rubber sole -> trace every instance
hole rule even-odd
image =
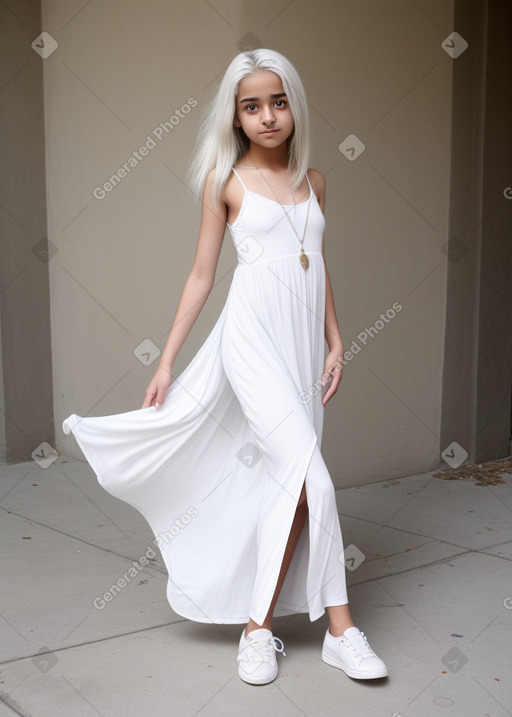
[[[327,664],[342,670],[350,677],[356,679],[376,679],[388,676],[388,672],[387,668],[382,668],[379,670],[374,671],[374,673],[362,672],[348,668],[339,660],[331,656],[323,650],[322,653],[322,660]]]
[[[241,680],[249,684],[258,686],[259,685],[269,684],[275,680],[278,676],[278,672],[276,672],[275,676],[270,679],[262,678],[250,678],[250,676],[243,676],[238,669],[238,674]]]

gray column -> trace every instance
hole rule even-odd
[[[455,4],[454,28],[470,45],[453,63],[452,166],[450,224],[450,240],[444,251],[448,254],[448,266],[441,450],[454,441],[458,442],[469,455],[468,460],[477,462],[505,456],[510,454],[512,295],[512,199],[507,199],[507,186],[512,185],[510,127],[512,123],[512,108],[510,88],[510,71],[512,60],[509,35],[512,24],[512,9],[508,3],[469,3],[458,0]]]
[[[46,232],[45,144],[44,135],[43,72],[44,59],[30,45],[41,33],[41,4],[35,0],[15,5],[16,13],[2,5],[1,16],[0,105],[1,160],[3,179],[0,189],[0,434],[0,463],[13,463],[30,460],[32,453],[42,441],[54,445],[48,247]]]

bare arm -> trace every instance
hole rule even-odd
[[[197,246],[192,268],[184,286],[165,346],[162,352],[157,370],[146,391],[142,409],[154,405],[159,406],[163,404],[166,390],[171,382],[173,364],[203,307],[213,286],[218,261],[225,231],[227,207],[221,200],[219,210],[214,210],[211,195],[213,172],[210,172],[206,181],[202,201],[201,221]]]
[[[327,265],[325,269],[326,277],[326,296],[325,319],[325,338],[330,350],[331,351],[338,350],[342,355],[343,351],[343,345],[335,309],[333,292]]]
[[[322,400],[324,407],[336,392],[342,377],[343,344],[336,314],[332,287],[325,257],[325,236],[322,245],[322,253],[324,258],[326,287],[325,320],[325,338],[329,348],[329,353],[325,360],[324,373],[322,379],[324,385],[332,381]],[[326,182],[322,174],[316,170],[311,172],[311,180],[321,208],[323,213],[325,210]]]

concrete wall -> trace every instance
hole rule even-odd
[[[288,56],[297,65],[309,94],[314,166],[327,175],[327,256],[345,348],[359,350],[346,367],[341,389],[326,410],[323,452],[337,487],[433,469],[439,464],[446,284],[449,199],[452,59],[440,45],[453,28],[452,1],[379,3],[368,0],[301,2],[276,6],[275,2],[120,2],[80,4],[43,1],[43,27],[60,45],[44,62],[49,237],[56,250],[50,262],[54,398],[57,447],[66,454],[83,457],[72,436],[62,436],[61,421],[70,414],[105,415],[139,408],[156,363],[144,367],[133,351],[147,337],[162,348],[194,253],[199,223],[199,206],[184,182],[205,102],[210,100],[226,66],[235,54],[251,45],[269,46]],[[215,287],[174,369],[182,370],[205,339],[223,306],[235,264],[235,253],[226,234]],[[168,121],[192,97],[198,103],[114,189],[99,200],[92,194],[133,154],[160,123]],[[351,133],[367,146],[355,161],[349,161],[337,147]],[[396,301],[403,308],[370,339],[368,331]]]
[[[449,231],[452,248],[448,269],[442,423],[442,446],[456,440],[469,455],[473,463],[510,455],[512,371],[512,189],[510,185],[512,105],[510,101],[510,88],[512,81],[512,48],[509,40],[512,23],[512,6],[508,3],[467,3],[463,0],[455,2],[455,26],[469,44],[469,49],[455,62],[453,80],[451,203]]]
[[[40,3],[36,0],[27,0],[22,3],[0,4],[0,137],[0,165],[2,169],[2,180],[0,184],[0,463],[14,463],[30,459],[32,452],[41,453],[41,443],[49,444],[45,451],[55,444],[53,410],[52,367],[49,298],[49,261],[46,216],[45,159],[43,95],[43,66],[41,58],[30,45],[41,32]]]
[[[512,7],[510,3],[500,3],[489,6],[487,23],[489,41],[486,50],[486,73],[482,185],[481,252],[479,267],[480,288],[479,317],[478,375],[475,447],[475,458],[479,461],[511,454],[512,342],[512,191],[510,173],[512,162],[512,144],[510,140],[510,129],[512,125],[512,106],[510,90],[512,83],[512,46],[510,42],[510,31],[512,27]]]

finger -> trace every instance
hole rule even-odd
[[[159,389],[156,398],[155,404],[154,404],[156,409],[159,410],[163,404],[165,399],[165,392],[161,389]]]
[[[153,404],[155,396],[156,396],[156,392],[148,387],[146,391],[144,400],[142,405],[141,408],[145,408],[150,406]]]
[[[343,363],[338,360],[336,361],[335,361],[332,367],[334,375],[335,374],[342,374],[343,370]]]
[[[331,375],[333,380],[337,381],[338,385],[342,377],[343,369],[343,368],[339,362],[336,362],[331,368]]]
[[[334,377],[333,380],[332,385],[333,387],[336,392],[340,384],[342,378],[342,374],[341,373],[337,373]]]
[[[325,407],[332,396],[335,392],[332,386],[329,387],[329,388],[322,399],[322,405]]]
[[[321,382],[324,386],[328,384],[332,379],[332,372],[329,368],[325,367],[324,369],[324,373],[322,375]]]
[[[329,388],[324,397],[323,402],[324,407],[336,392],[337,391],[337,387],[338,386],[333,383]]]
[[[336,392],[338,388],[339,384],[341,380],[341,373],[338,373],[333,377],[332,382],[324,396],[322,401],[324,407],[330,399]]]

